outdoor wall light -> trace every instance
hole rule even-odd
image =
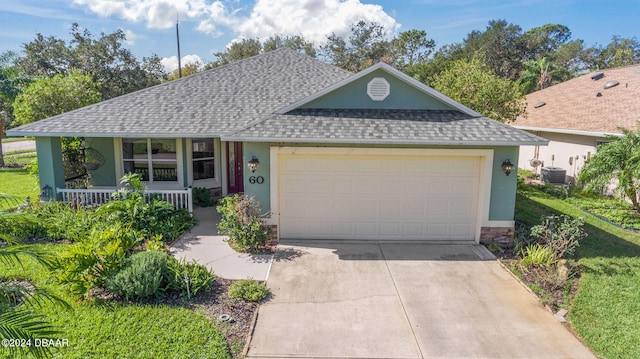
[[[510,159],[506,159],[508,160],[503,161],[502,165],[501,165],[503,170],[508,177],[509,175],[513,169],[513,165],[514,166],[510,161]]]
[[[259,165],[260,164],[258,159],[254,156],[253,156],[251,160],[248,161],[248,167],[250,168],[251,172],[255,172]]]

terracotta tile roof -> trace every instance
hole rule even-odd
[[[527,95],[527,118],[520,118],[511,125],[515,126],[613,133],[620,133],[618,127],[622,127],[632,130],[637,130],[640,119],[640,65],[617,68],[593,72],[536,92]],[[608,81],[619,81],[617,86],[607,89],[603,87]],[[590,77],[599,72],[603,72],[605,76],[598,80],[594,80]],[[545,102],[544,106],[535,108],[536,103]]]

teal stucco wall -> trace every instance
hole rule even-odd
[[[53,195],[55,199],[60,199],[55,190],[57,188],[64,188],[64,174],[61,149],[61,142],[59,137],[36,137],[36,146],[38,165],[39,181],[41,190],[48,185],[52,190],[51,195]]]
[[[91,176],[91,185],[96,186],[117,186],[119,182],[119,179],[116,174],[116,160],[114,150],[114,138],[85,138],[85,142],[86,146],[91,147],[98,151],[104,157],[104,162],[102,166],[96,170],[90,172]]]
[[[492,166],[492,178],[489,217],[489,221],[513,221],[517,180],[517,162],[519,149],[516,145],[512,147],[499,147],[493,148],[494,154]],[[263,211],[267,212],[270,208],[270,146],[282,146],[283,144],[254,143],[244,142],[244,164],[255,155],[260,161],[260,166],[256,172],[252,174],[245,165],[245,193],[254,196],[262,205]],[[437,147],[403,146],[386,146],[362,145],[352,147],[367,147],[426,148],[469,149],[488,149],[488,147],[471,147],[455,146]],[[507,177],[503,171],[501,165],[505,159],[510,159],[514,166],[514,171]],[[345,147],[345,145],[338,145],[332,146],[313,144],[291,144],[292,146],[329,147]],[[261,176],[265,179],[263,184],[249,183],[250,176]]]
[[[516,196],[518,159],[519,155],[519,147],[498,147],[494,149],[494,157],[491,192],[489,220],[494,221],[514,221],[514,209]],[[502,168],[502,162],[509,159],[514,166],[513,170],[509,176],[505,174]]]
[[[263,211],[265,214],[270,208],[270,144],[264,143],[256,143],[244,142],[243,147],[244,179],[244,188],[245,194],[254,196],[260,203]],[[247,166],[248,161],[254,156],[259,160],[260,164],[256,171],[253,174]],[[264,179],[263,183],[257,183],[262,181],[258,177]]]
[[[451,107],[424,93],[416,90],[416,88],[382,70],[378,70],[361,78],[315,100],[303,106],[303,108],[362,109],[395,109],[418,110],[426,109],[431,110],[451,110]],[[390,85],[390,95],[382,101],[374,101],[367,95],[367,83],[375,77],[384,77]]]

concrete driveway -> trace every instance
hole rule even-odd
[[[472,245],[399,244],[378,242],[346,243],[306,241],[279,246],[267,283],[273,294],[272,298],[260,307],[257,321],[248,352],[250,358],[553,358],[595,358],[592,354],[524,288],[494,260],[484,260],[492,257],[484,247]]]

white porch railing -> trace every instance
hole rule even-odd
[[[117,189],[77,189],[57,188],[57,192],[62,195],[62,201],[72,203],[79,206],[98,206],[106,203],[112,200],[111,196]],[[187,209],[190,213],[193,212],[192,189],[188,188],[183,190],[146,190],[145,195],[146,199],[152,197],[162,199],[173,204],[177,209]]]

